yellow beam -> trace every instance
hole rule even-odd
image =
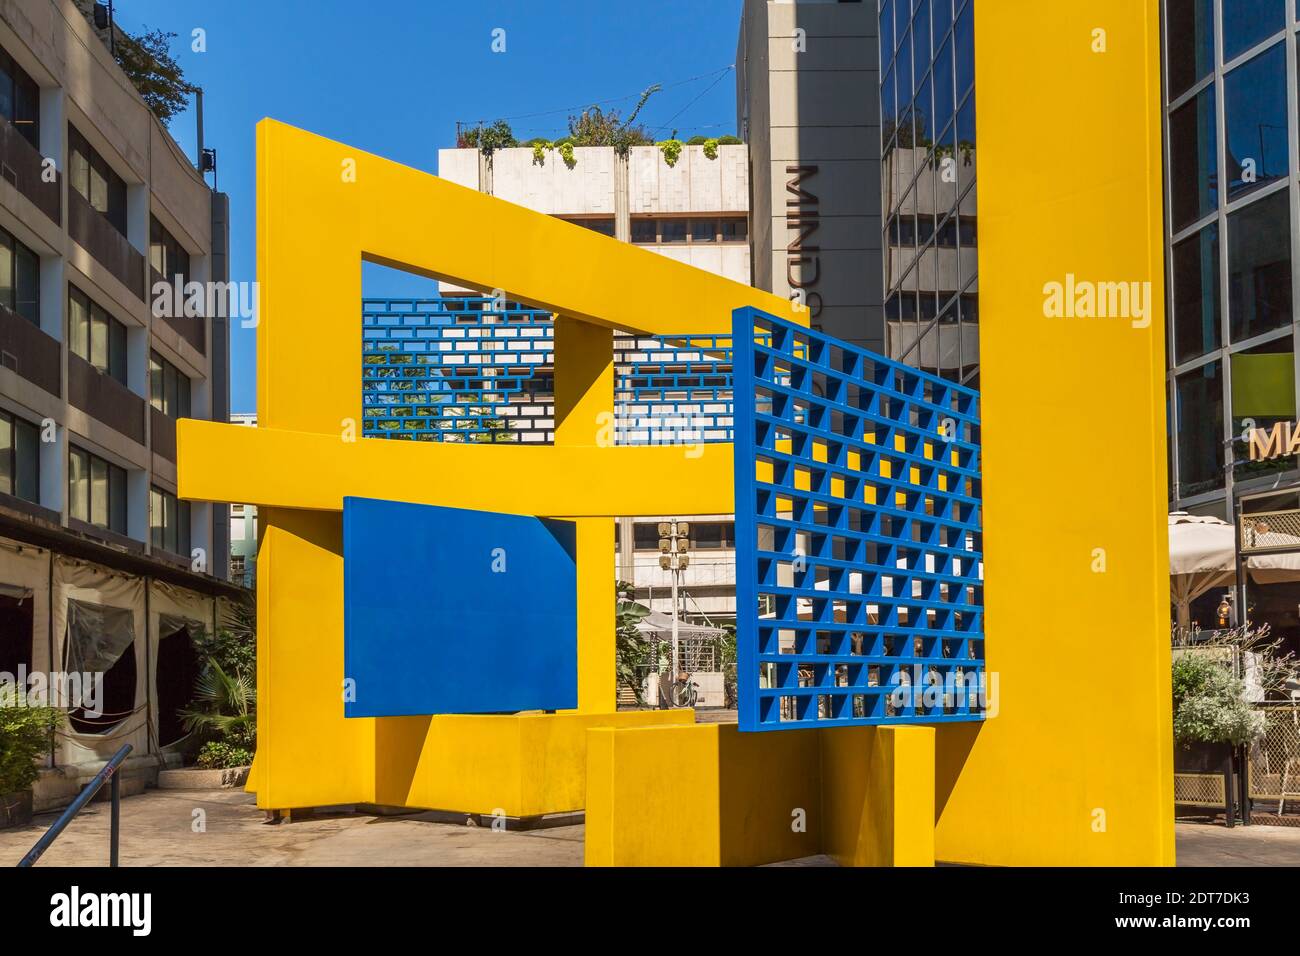
[[[233,501],[269,506],[340,512],[344,496],[359,496],[470,509],[553,517],[726,513],[733,510],[732,445],[617,447],[450,443],[368,439],[345,442],[341,437],[184,419],[177,426],[179,495],[192,500]]]

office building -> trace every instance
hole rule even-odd
[[[216,625],[218,600],[236,593],[226,580],[228,544],[224,508],[177,499],[175,423],[179,417],[226,419],[229,375],[225,325],[205,312],[188,315],[155,290],[156,283],[226,281],[228,201],[209,187],[118,66],[80,5],[70,0],[1,0],[0,5],[0,513],[0,673],[88,671],[103,674],[102,714],[74,707],[57,738],[37,792],[37,806],[55,804],[125,742],[137,753],[125,774],[130,786],[157,770],[158,754],[184,734],[175,710],[190,699],[194,652],[182,635]]]

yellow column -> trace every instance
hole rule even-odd
[[[1155,0],[1002,0],[975,5],[977,127],[968,162],[978,162],[980,334],[985,592],[991,718],[981,727],[945,725],[939,729],[937,855],[940,860],[996,865],[1170,865],[1174,862],[1168,576],[1159,3]]]
[[[933,866],[935,859],[934,815],[935,729],[927,726],[884,726],[880,727],[828,729],[821,731],[822,850],[846,866]]]
[[[577,518],[578,640],[578,713],[613,712],[616,707],[614,616],[614,519],[610,518]],[[555,445],[560,446],[595,446],[613,441],[614,376],[613,371],[613,339],[611,330],[558,315],[555,321]]]

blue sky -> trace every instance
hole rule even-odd
[[[456,122],[518,117],[512,124],[519,138],[562,134],[568,113],[584,105],[624,97],[606,105],[628,111],[643,88],[658,82],[666,88],[651,99],[641,117],[663,139],[676,127],[681,137],[735,133],[735,76],[717,72],[734,64],[741,0],[657,0],[653,3],[604,0],[220,0],[115,0],[116,21],[128,31],[157,28],[178,34],[172,48],[191,81],[205,88],[205,141],[218,150],[218,185],[232,200],[232,279],[254,280],[254,125],[267,115],[433,173],[438,149],[455,145]],[[233,328],[232,411],[255,411],[254,331]],[[418,280],[368,268],[365,294],[415,295]],[[195,120],[189,112],[172,120],[171,132],[190,155],[195,147]],[[206,53],[191,51],[192,30],[206,30]],[[506,53],[492,53],[492,30],[505,29]]]

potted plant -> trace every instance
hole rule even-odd
[[[33,786],[38,776],[37,759],[48,751],[50,736],[63,719],[63,712],[56,708],[29,704],[21,690],[13,684],[1,684],[0,689],[0,829],[27,824],[31,820],[33,807]]]

